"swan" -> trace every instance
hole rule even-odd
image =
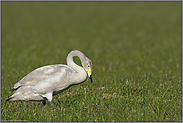
[[[15,84],[13,88],[9,91],[15,92],[13,95],[8,98],[5,102],[22,100],[27,101],[35,100],[38,101],[42,101],[42,102],[45,107],[46,102],[46,98],[50,103],[50,104],[54,106],[54,104],[52,101],[53,96],[54,96],[66,90],[72,86],[75,85],[79,84],[83,82],[89,77],[90,81],[93,82],[92,77],[92,61],[84,55],[81,51],[75,50],[73,50],[68,54],[67,59],[67,65],[60,64],[43,66],[34,70],[28,74]],[[73,59],[76,55],[81,61],[82,67],[74,63]]]

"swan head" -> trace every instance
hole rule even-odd
[[[91,82],[93,82],[92,77],[92,64],[91,60],[86,57],[84,62],[82,64],[83,67],[87,73],[89,78]]]

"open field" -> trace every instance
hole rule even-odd
[[[68,122],[72,121],[87,122],[107,122],[160,121],[171,121],[182,122],[182,58],[182,44],[181,39],[182,15],[181,2],[1,2],[1,32],[1,122],[11,121],[40,122]],[[21,101],[5,103],[5,100],[13,94],[10,91],[16,82],[33,70],[39,67],[51,64],[66,64],[66,58],[68,53],[75,49],[82,51],[93,63],[93,84],[88,80],[81,84],[74,86],[62,93],[54,96],[53,101],[57,107],[61,107],[61,111],[54,108],[47,101],[47,105],[43,107],[42,103],[34,101],[30,102]],[[75,58],[76,63],[80,64],[79,59]]]

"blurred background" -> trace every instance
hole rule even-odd
[[[176,65],[181,66],[181,6],[180,2],[2,2],[2,65],[6,60],[6,63],[12,59],[19,66],[29,63],[30,64],[36,64],[35,67],[46,64],[61,63],[65,62],[66,57],[69,52],[74,49],[82,50],[94,63],[94,68],[103,66],[99,69],[108,70],[113,69],[113,71],[118,70],[123,72],[127,70],[135,69],[145,72],[143,69],[150,69],[156,71],[162,67],[175,67]],[[176,61],[172,66],[168,66],[167,61],[171,62]],[[6,53],[9,58],[4,58]],[[142,68],[140,65],[147,66]],[[23,59],[24,62],[18,62]],[[161,68],[163,69],[168,69],[168,68]]]

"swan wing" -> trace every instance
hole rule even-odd
[[[53,84],[54,85],[58,83],[59,79],[60,79],[64,76],[66,76],[66,72],[64,71],[68,71],[73,72],[74,70],[70,67],[66,65],[59,64],[57,65],[50,65],[41,67],[34,70],[21,79],[19,82],[14,85],[14,89],[15,89],[21,86],[27,86],[25,85],[34,86],[39,85],[41,84],[44,88],[47,84],[48,87]],[[61,82],[60,84],[62,84]]]

